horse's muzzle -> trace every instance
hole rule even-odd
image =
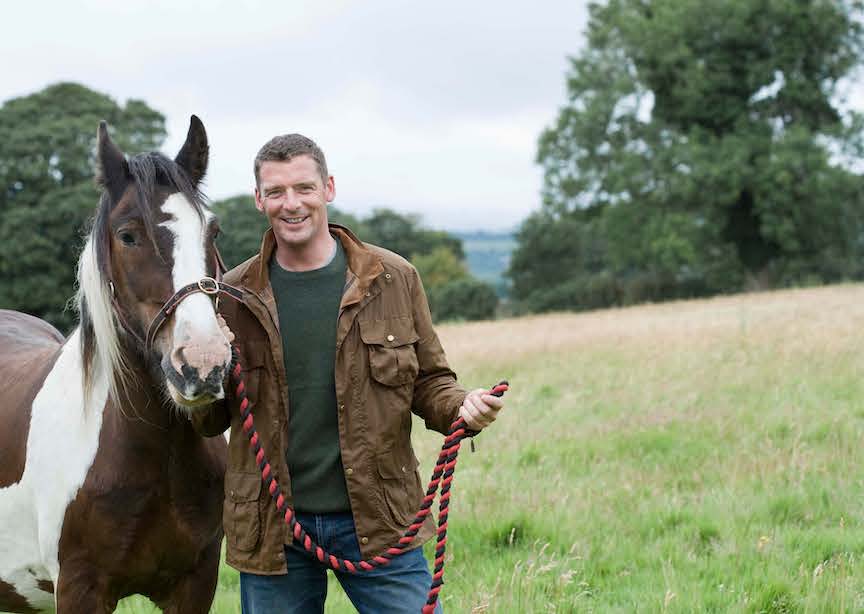
[[[224,397],[223,381],[227,372],[226,366],[214,366],[205,377],[201,377],[198,369],[187,364],[183,363],[179,372],[173,365],[170,357],[166,355],[161,362],[161,367],[173,400],[179,405],[189,407],[211,403]]]

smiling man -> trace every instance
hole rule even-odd
[[[255,199],[256,207],[269,218],[277,246],[273,260],[286,271],[305,271],[319,269],[332,259],[338,243],[328,229],[327,205],[335,198],[335,184],[332,176],[327,176],[323,154],[312,142],[299,135],[291,135],[271,140],[259,153],[255,162],[256,182]],[[308,149],[309,154],[295,155],[286,160],[280,160],[283,150]]]
[[[308,138],[294,134],[272,138],[259,152],[254,162],[256,207],[268,217],[271,227],[265,234],[259,253],[227,274],[224,281],[245,290],[245,303],[225,302],[223,310],[246,369],[246,383],[260,439],[270,454],[273,471],[302,525],[325,550],[349,560],[370,559],[396,543],[413,518],[424,495],[410,438],[413,411],[430,428],[444,433],[459,414],[476,431],[490,425],[504,404],[481,389],[468,392],[457,384],[435,332],[422,284],[414,267],[393,252],[364,243],[344,227],[328,224],[327,205],[335,198],[335,184],[320,149]],[[235,405],[230,398],[195,419],[197,430],[213,436],[231,427],[224,516],[228,563],[240,571],[243,614],[323,612],[327,589],[326,568],[296,545],[262,485],[255,458],[250,452]],[[355,607],[362,613],[419,612],[432,580],[420,546],[435,533],[429,516],[409,551],[382,568],[358,575],[334,572]]]

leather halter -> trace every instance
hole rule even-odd
[[[219,294],[224,294],[240,302],[244,301],[243,291],[210,277],[203,278],[180,288],[163,306],[154,318],[149,326],[145,343],[146,350],[150,350],[156,335],[181,301],[191,295],[199,292],[214,297],[218,309]]]

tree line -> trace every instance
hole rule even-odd
[[[840,95],[856,75],[862,58],[862,2],[839,0],[611,0],[591,3],[584,50],[571,59],[566,79],[567,98],[554,121],[539,137],[537,160],[544,172],[542,207],[521,225],[509,271],[513,295],[522,311],[582,309],[773,287],[864,279],[864,183],[856,168],[862,156],[862,115],[840,108]]]
[[[165,117],[141,100],[132,99],[121,105],[106,95],[75,83],[59,83],[27,96],[11,99],[0,106],[0,308],[15,309],[43,318],[67,333],[75,325],[75,315],[69,304],[75,289],[75,266],[97,203],[98,195],[94,180],[95,128],[103,118],[111,125],[112,137],[123,150],[132,153],[159,149],[166,138]],[[332,208],[330,218],[351,228],[361,239],[397,252],[417,266],[424,282],[434,317],[438,320],[490,318],[494,315],[498,300],[493,288],[471,276],[465,265],[461,240],[446,233],[424,228],[419,217],[380,208],[364,219]],[[257,252],[267,221],[256,209],[251,194],[211,202],[223,228],[217,242],[227,266],[234,266]]]

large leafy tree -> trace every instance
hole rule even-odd
[[[123,149],[130,152],[158,149],[166,135],[163,116],[140,100],[129,100],[122,106],[107,96],[75,83],[58,83],[29,96],[7,100],[0,108],[0,306],[24,311],[44,318],[67,332],[75,319],[66,306],[74,291],[76,260],[83,244],[82,237],[97,204],[98,194],[94,181],[94,153],[96,129],[100,120],[107,120],[112,128],[112,136]]]
[[[864,277],[862,242],[864,234],[862,179],[847,164],[862,153],[862,117],[837,108],[838,89],[857,67],[862,54],[861,2],[848,0],[612,0],[592,4],[585,51],[573,59],[567,78],[568,98],[554,123],[540,137],[538,159],[544,170],[543,207],[523,224],[511,268],[515,296],[537,309],[592,306],[600,293],[605,303],[734,290],[744,287]],[[542,254],[555,254],[557,271],[551,271]]]

